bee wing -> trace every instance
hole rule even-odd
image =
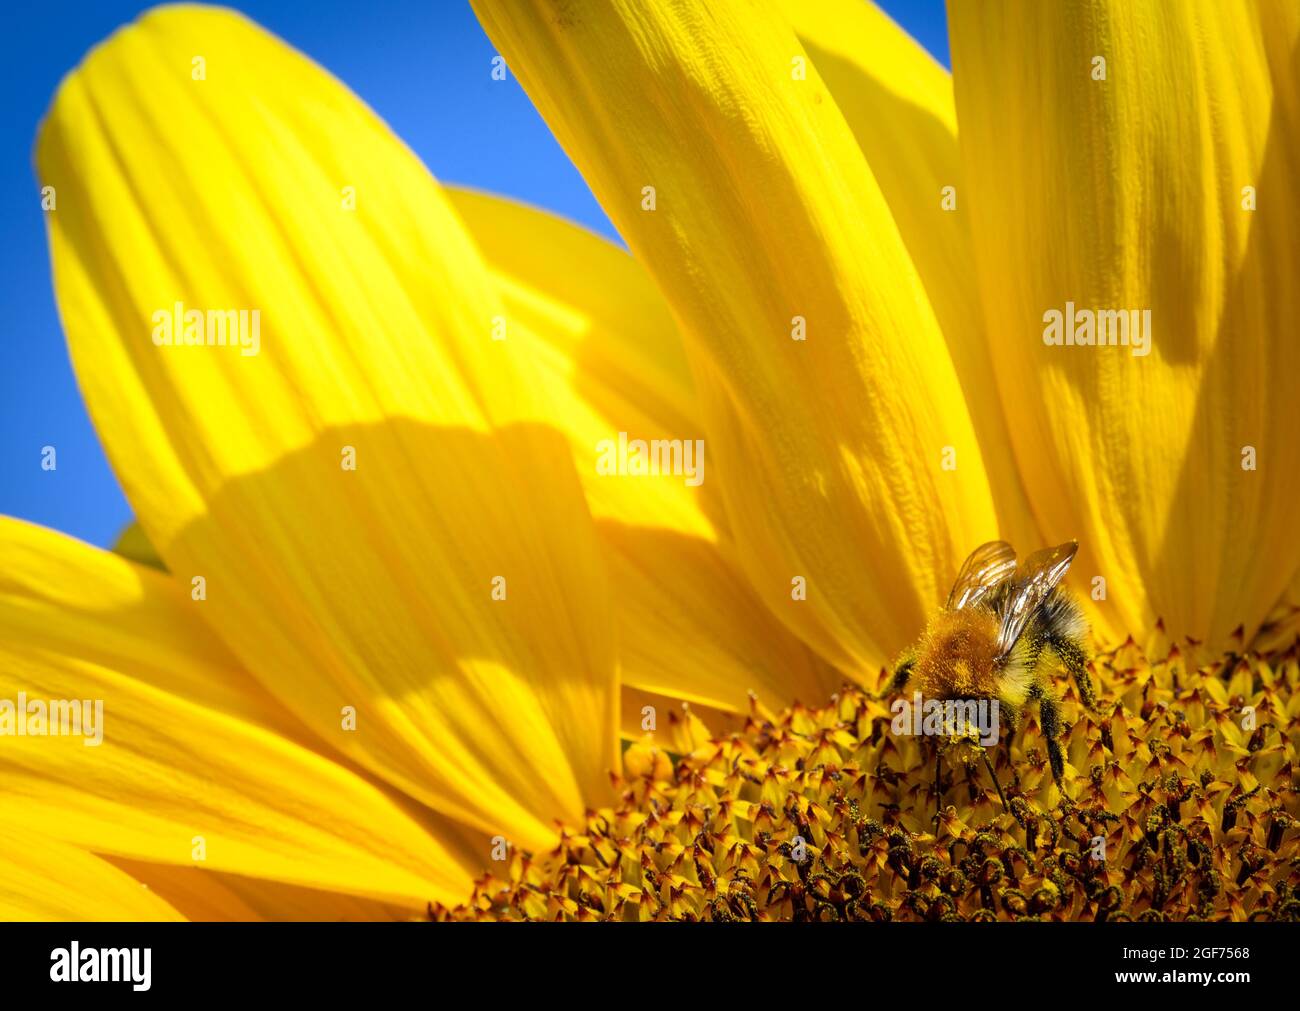
[[[1005,541],[992,541],[984,544],[975,549],[964,563],[950,592],[946,606],[950,610],[958,610],[975,605],[995,588],[1010,579],[1016,568],[1016,557],[1014,549]]]
[[[1054,547],[1043,549],[1027,557],[1016,570],[1014,582],[1002,608],[999,641],[1000,652],[1004,655],[1013,647],[1030,619],[1049,593],[1063,578],[1078,550],[1077,541],[1071,541]]]

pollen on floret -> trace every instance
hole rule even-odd
[[[747,718],[683,755],[644,742],[629,746],[616,804],[564,832],[549,853],[513,853],[507,865],[483,877],[462,906],[430,906],[434,919],[691,920],[1300,920],[1300,809],[1295,788],[1298,661],[1295,646],[1266,657],[1243,651],[1207,658],[1194,643],[1148,658],[1131,639],[1093,661],[1100,705],[1094,714],[1067,696],[1062,742],[1076,774],[1054,788],[1039,729],[1031,716],[1025,733],[991,752],[1010,810],[1006,814],[980,760],[944,761],[946,805],[936,823],[926,741],[891,733],[883,670],[865,686],[845,687],[827,705],[769,713],[755,707]]]

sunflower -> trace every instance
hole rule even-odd
[[[157,9],[95,49],[61,86],[37,142],[59,308],[83,394],[141,527],[115,554],[15,520],[0,521],[0,680],[6,697],[104,701],[103,742],[30,735],[0,742],[2,910],[13,918],[764,918],[1295,915],[1294,607],[1300,551],[1292,514],[1300,481],[1295,204],[1300,163],[1299,8],[1278,2],[952,4],[952,78],[870,4],[475,1],[480,21],[626,240],[632,255],[543,212],[441,185],[341,83],[237,14],[198,6]],[[882,671],[920,628],[972,546],[1001,535],[1026,550],[1078,537],[1073,579],[1092,612],[1101,712],[1088,714],[1066,687],[1071,774],[1062,792],[1049,781],[1035,722],[995,765],[1012,798],[1006,814],[973,758],[932,791],[916,744],[888,736]],[[698,476],[598,467],[600,447],[644,443],[681,453],[696,441]],[[1051,314],[1074,320],[1076,307],[1150,322],[1124,342],[1051,340]]]

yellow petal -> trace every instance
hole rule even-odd
[[[547,388],[550,419],[568,434],[593,516],[662,527],[712,541],[723,521],[721,504],[710,483],[687,484],[683,475],[650,475],[631,481],[598,476],[598,441],[626,431],[631,439],[695,439],[704,436],[688,365],[670,308],[639,264],[614,244],[549,213],[489,194],[451,187],[445,193],[483,258],[512,324],[523,324],[518,340]]]
[[[683,701],[676,697],[625,686],[621,692],[622,736],[625,741],[649,745],[657,745],[676,750],[682,725],[693,732],[702,728],[705,740],[710,736],[722,737],[742,731],[746,721],[736,712]]]
[[[199,618],[186,592],[163,574],[39,527],[0,517],[0,710],[0,793],[6,822],[108,854],[192,866],[201,854],[203,867],[394,901],[416,909],[440,894],[460,901],[470,890],[472,860],[442,843],[401,803],[360,775],[307,746],[302,728],[247,676]],[[17,728],[36,729],[32,714],[75,700],[81,734],[16,735]]]
[[[693,391],[676,328],[656,288],[629,256],[609,243],[550,214],[491,195],[451,188],[447,194],[489,266],[522,342],[528,342],[541,381],[549,383],[553,418],[567,432],[612,575],[619,633],[621,671],[625,684],[736,712],[745,711],[750,690],[771,706],[782,708],[793,698],[821,700],[837,688],[840,677],[783,627],[758,600],[726,553],[731,550],[720,505],[706,498],[710,485],[691,486],[680,476],[601,475],[595,467],[598,442],[628,431],[638,438],[676,438],[702,431],[694,416]],[[132,524],[121,536],[114,550],[142,563],[163,566],[138,524]]]
[[[423,914],[418,911],[351,895],[305,888],[272,881],[213,871],[196,866],[165,865],[115,858],[110,861],[192,921],[348,922],[409,920]]]
[[[705,435],[677,328],[663,297],[635,260],[610,243],[556,217],[504,199],[470,191],[448,189],[450,200],[484,257],[537,371],[537,380],[548,384],[549,416],[566,431],[610,568],[619,636],[621,672],[625,684],[733,711],[745,711],[751,689],[770,705],[783,708],[793,696],[818,701],[834,691],[840,680],[762,606],[731,558],[734,550],[704,453],[697,482],[689,473],[652,475],[601,472],[599,446],[627,437],[646,441],[703,439]]]
[[[105,922],[176,921],[185,917],[141,883],[110,863],[81,848],[41,836],[13,824],[0,825],[0,921],[48,921],[55,922],[94,921]]]
[[[997,527],[979,448],[943,338],[881,190],[815,68],[796,80],[793,61],[805,54],[783,19],[760,17],[739,1],[690,6],[595,2],[571,4],[559,18],[549,4],[481,0],[474,9],[637,257],[657,281],[680,321],[709,436],[710,478],[720,482],[740,559],[759,596],[818,651],[856,674],[910,639],[972,545]],[[796,578],[807,581],[806,599],[800,599]]]
[[[517,343],[489,275],[444,197],[422,166],[351,93],[313,64],[235,13],[176,6],[153,12],[97,49],[62,86],[42,132],[37,156],[41,179],[60,193],[49,231],[60,310],[88,407],[144,530],[178,580],[204,579],[205,598],[193,603],[257,678],[329,743],[428,806],[525,845],[549,844],[555,819],[574,819],[608,792],[608,770],[617,766],[617,683],[607,594],[597,542],[562,434],[541,425],[527,354]],[[162,344],[175,305],[188,312],[240,308],[250,313],[239,346]]]
[[[996,507],[1000,535],[1027,552],[1042,544],[1013,456],[981,313],[978,279],[971,245],[969,217],[960,164],[951,75],[870,0],[781,0],[782,9],[842,114],[879,185],[938,320],[974,424]]]
[[[1251,648],[1260,653],[1279,652],[1289,646],[1300,638],[1300,574],[1297,574],[1275,607],[1271,610],[1259,632],[1251,643]]]
[[[746,712],[751,691],[768,706],[784,707],[793,697],[824,701],[844,679],[832,666],[818,657],[774,618],[738,570],[710,543],[668,530],[597,520],[597,530],[607,547],[620,633],[620,653],[624,684],[733,712]]]
[[[1293,388],[1300,366],[1300,343],[1291,338],[1300,304],[1296,179],[1300,171],[1300,91],[1295,60],[1300,11],[1293,2],[1136,4],[1118,0],[1089,3],[1030,3],[949,4],[960,139],[986,320],[1017,459],[1046,539],[1079,538],[1078,578],[1105,577],[1107,597],[1120,626],[1149,629],[1159,615],[1174,638],[1189,633],[1218,649],[1241,622],[1253,632],[1277,599],[1300,560],[1293,515],[1300,488],[1300,401]],[[1100,347],[1046,345],[1067,329],[1068,302],[1079,310],[1150,311],[1150,343]]]

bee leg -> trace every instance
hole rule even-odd
[[[980,751],[989,774],[992,779],[995,786],[1003,808],[1004,813],[1010,810],[993,766],[989,758],[986,750],[981,747]]]
[[[935,786],[936,812],[934,818],[936,836],[937,836],[939,827],[942,802],[941,763],[941,750],[936,742],[935,764],[936,768]]]
[[[1049,595],[1037,617],[1038,633],[1044,645],[1051,649],[1077,685],[1083,705],[1092,711],[1096,712],[1096,700],[1093,685],[1087,670],[1087,654],[1084,645],[1087,623],[1076,600],[1058,587]]]
[[[1061,637],[1050,640],[1051,647],[1075,682],[1079,690],[1081,700],[1086,708],[1094,712],[1098,711],[1094,687],[1087,669],[1087,656],[1082,647],[1073,638]]]
[[[899,664],[895,670],[890,683],[889,689],[891,693],[900,691],[905,687],[915,663],[915,658],[907,655]]]
[[[1064,766],[1063,750],[1059,738],[1061,730],[1060,710],[1057,702],[1044,692],[1039,700],[1040,721],[1048,752],[1050,766],[1055,784],[1060,784]]]
[[[1020,717],[1020,710],[1018,706],[1004,700],[999,700],[999,717],[1006,725],[1000,729],[1000,734],[1005,762],[1012,776],[1012,785],[1019,789],[1019,775],[1012,754],[1012,740],[1019,727]]]

